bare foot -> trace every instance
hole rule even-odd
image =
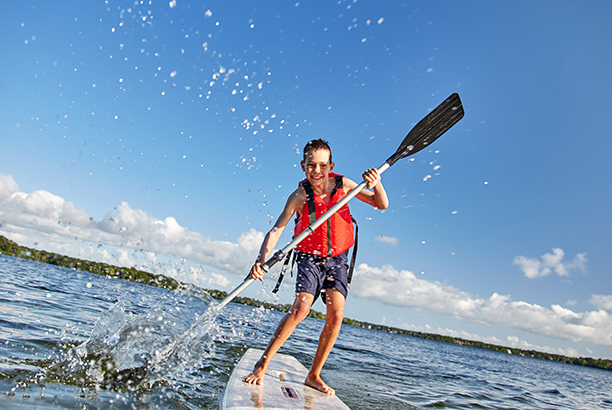
[[[262,385],[263,383],[264,376],[267,370],[267,366],[263,364],[263,358],[260,358],[258,362],[255,364],[254,369],[251,373],[244,378],[242,381],[251,384]]]
[[[328,395],[334,395],[335,393],[334,389],[330,388],[319,376],[315,376],[310,374],[309,373],[304,383],[304,384],[308,386],[318,390]]]

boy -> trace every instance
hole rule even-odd
[[[326,303],[326,320],[312,365],[304,384],[330,395],[335,393],[320,377],[321,370],[338,336],[343,319],[345,299],[348,291],[347,276],[347,257],[345,253],[353,244],[353,230],[348,205],[344,205],[337,213],[296,246],[296,258],[298,269],[296,280],[296,298],[290,311],[283,317],[262,356],[255,365],[253,372],[244,378],[244,383],[261,384],[270,361],[296,327],[308,314],[311,306],[323,290]],[[326,141],[318,139],[307,143],[304,149],[304,157],[301,166],[307,177],[289,197],[283,210],[272,229],[266,235],[262,244],[257,261],[250,271],[250,277],[263,281],[264,272],[261,266],[271,254],[284,229],[294,214],[298,215],[295,231],[295,236],[302,232],[308,225],[323,214],[357,185],[354,181],[333,173],[334,165],[330,147]],[[373,168],[364,172],[363,177],[371,191],[365,189],[356,195],[358,199],[379,209],[387,209],[389,202],[377,170]]]

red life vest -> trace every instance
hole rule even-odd
[[[296,249],[302,252],[324,257],[335,257],[347,251],[354,244],[352,220],[348,206],[345,204],[324,223],[297,245]],[[320,217],[345,196],[342,183],[343,177],[333,173],[329,175],[334,177],[336,182],[328,205],[317,195],[313,191],[311,184],[307,179],[301,181],[299,185],[303,186],[306,192],[307,200],[302,211],[297,217],[294,236],[295,237],[305,230],[310,224]]]

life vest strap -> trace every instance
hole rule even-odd
[[[356,261],[357,252],[358,248],[358,225],[356,220],[351,216],[352,223],[354,223],[355,227],[355,231],[354,242],[351,260],[348,271],[347,280],[347,284],[350,284],[352,279],[353,274]]]
[[[293,249],[291,250],[290,250],[286,256],[285,260],[278,279],[274,289],[273,288],[272,293],[276,294],[277,293],[284,278],[285,273],[290,264],[292,259],[293,259],[293,264],[292,262],[290,271],[291,273],[293,269],[293,265],[295,262],[295,256],[294,258],[295,253]]]

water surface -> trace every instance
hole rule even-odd
[[[280,317],[281,313],[231,303],[217,315],[208,309],[215,301],[195,287],[172,291],[7,256],[0,256],[0,408],[34,409],[213,409],[236,362],[249,347],[264,348]],[[351,409],[415,409],[438,408],[463,409],[612,409],[612,372],[528,358],[344,325],[337,343],[323,371],[323,377]],[[292,354],[308,368],[313,357],[322,321],[306,318],[283,348],[282,352]]]

